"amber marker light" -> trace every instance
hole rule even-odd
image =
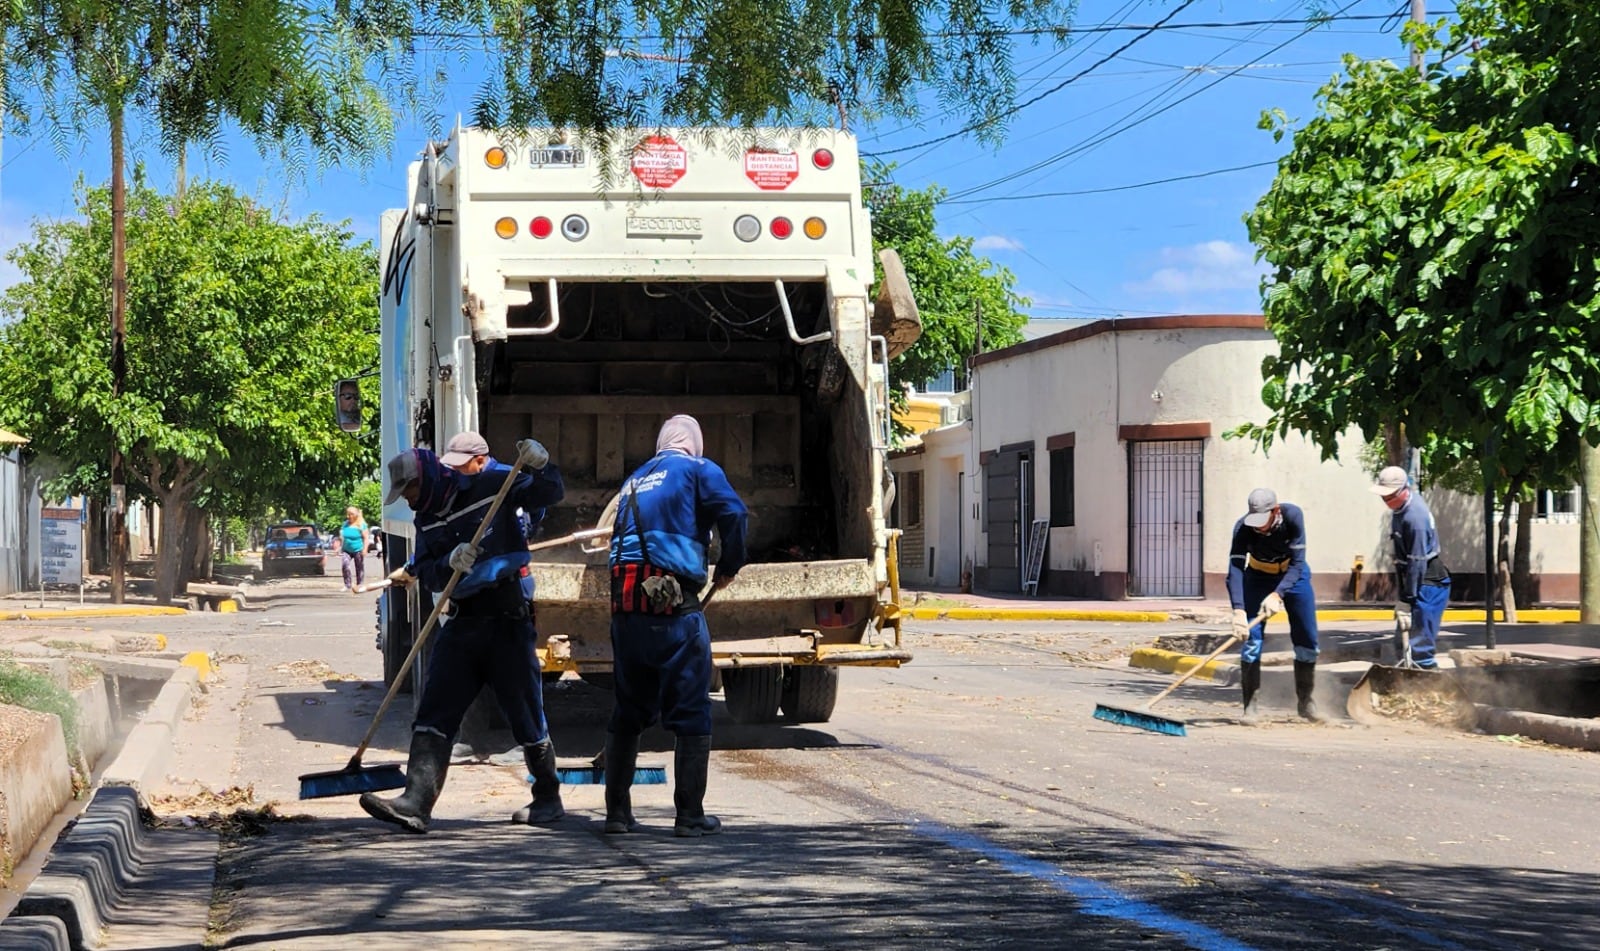
[[[826,233],[826,225],[822,218],[816,217],[810,217],[803,223],[803,232],[809,238],[814,240],[822,238]]]
[[[507,154],[504,148],[496,146],[487,150],[484,157],[485,162],[488,167],[495,169],[500,169],[505,167],[507,163]]]
[[[514,237],[518,231],[518,226],[516,220],[510,217],[501,217],[495,223],[495,233],[503,239],[509,239]]]

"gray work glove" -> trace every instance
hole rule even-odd
[[[536,470],[544,469],[549,460],[549,453],[539,442],[531,438],[527,438],[519,441],[516,445],[518,466]]]
[[[1263,599],[1260,606],[1260,611],[1266,614],[1269,618],[1276,615],[1284,610],[1284,602],[1282,596],[1276,592],[1272,592]]]
[[[410,573],[407,566],[401,566],[390,573],[387,577],[393,586],[400,587],[404,587],[408,586],[416,580],[414,575]]]
[[[1232,610],[1231,621],[1233,636],[1242,641],[1249,639],[1249,619],[1245,611],[1241,607]]]
[[[451,568],[464,574],[470,572],[473,567],[480,552],[479,548],[468,542],[463,542],[454,548],[448,558],[448,563]]]
[[[1397,629],[1402,635],[1408,635],[1412,628],[1412,612],[1411,605],[1405,602],[1397,602],[1394,609],[1394,613]]]

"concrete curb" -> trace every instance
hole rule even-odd
[[[1600,721],[1556,716],[1484,705],[1474,704],[1478,714],[1478,726],[1486,733],[1500,735],[1518,735],[1557,745],[1591,751],[1600,751]]]
[[[1159,623],[1179,621],[1225,625],[1227,618],[1219,614],[1215,619],[1197,618],[1188,612],[1173,612],[1109,609],[1082,610],[1042,608],[978,607],[911,607],[903,609],[903,617],[918,620],[1098,621]],[[1393,622],[1393,608],[1364,609],[1326,609],[1317,611],[1318,622],[1351,621]],[[1579,611],[1567,609],[1530,609],[1518,611],[1518,623],[1576,623],[1579,619]],[[1444,613],[1443,620],[1450,622],[1483,622],[1483,610],[1451,609]],[[1279,613],[1268,621],[1283,621],[1286,615]],[[1495,611],[1497,621],[1503,621],[1500,611]]]
[[[1129,666],[1174,674],[1181,674],[1198,666],[1202,668],[1194,677],[1207,679],[1224,686],[1230,686],[1239,682],[1239,666],[1218,660],[1202,664],[1202,657],[1154,648],[1138,648],[1130,655]]]
[[[1040,620],[1130,622],[1165,622],[1174,618],[1167,612],[1101,610],[1082,610],[1031,608],[971,608],[967,607],[939,608],[914,607],[903,612],[906,617],[919,620],[1012,620],[1017,621]]]
[[[170,616],[189,614],[187,608],[170,606],[122,605],[102,607],[48,608],[10,609],[0,610],[0,621],[23,621],[83,618]]]
[[[145,712],[143,719],[129,734],[119,754],[104,770],[101,781],[105,786],[130,786],[138,790],[147,790],[159,785],[172,756],[175,737],[190,704],[193,692],[199,681],[199,674],[194,667],[173,665],[173,671]]]

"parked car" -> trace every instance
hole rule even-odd
[[[323,540],[315,525],[286,520],[270,528],[263,553],[262,572],[264,577],[276,577],[299,573],[319,576],[323,574],[326,554]]]

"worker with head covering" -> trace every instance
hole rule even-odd
[[[1260,686],[1262,650],[1266,620],[1252,626],[1249,620],[1264,611],[1269,617],[1287,611],[1294,656],[1294,679],[1299,716],[1311,720],[1320,719],[1313,696],[1316,660],[1319,654],[1315,599],[1306,558],[1305,514],[1297,504],[1279,501],[1273,489],[1257,488],[1247,496],[1247,513],[1234,525],[1227,578],[1234,633],[1244,642],[1241,651],[1241,684],[1245,717],[1254,718],[1258,712],[1255,696]]]
[[[512,815],[513,822],[531,824],[553,822],[564,815],[555,755],[542,705],[542,677],[536,654],[536,633],[522,583],[530,559],[517,509],[540,514],[565,495],[561,474],[542,445],[529,438],[517,443],[517,472],[490,457],[488,444],[477,432],[453,436],[441,458],[423,450],[406,451],[388,461],[389,487],[385,505],[404,497],[415,510],[416,544],[412,562],[389,576],[399,585],[415,580],[437,595],[457,571],[461,576],[452,592],[449,613],[430,650],[426,679],[416,710],[404,793],[386,800],[368,792],[358,802],[371,816],[413,832],[425,832],[447,772],[453,743],[467,709],[485,684],[493,690],[533,779],[532,801]],[[513,480],[505,500],[475,546],[471,542],[493,499],[509,477]]]
[[[1390,465],[1381,471],[1370,491],[1380,496],[1391,511],[1391,539],[1393,547],[1397,594],[1394,612],[1397,629],[1401,637],[1409,637],[1411,660],[1423,669],[1436,669],[1436,642],[1444,611],[1448,603],[1451,583],[1449,571],[1440,554],[1440,544],[1433,516],[1422,496],[1410,487],[1406,469]]]
[[[717,464],[705,458],[701,427],[693,417],[680,415],[669,418],[659,431],[656,455],[629,476],[620,491],[610,550],[613,650],[615,701],[605,750],[606,833],[635,832],[630,790],[638,756],[639,734],[658,719],[675,737],[675,835],[692,838],[720,832],[720,821],[703,809],[711,744],[711,648],[700,597],[708,576],[708,550],[713,526],[720,536],[720,556],[715,566],[713,591],[723,589],[746,563],[746,508]]]

